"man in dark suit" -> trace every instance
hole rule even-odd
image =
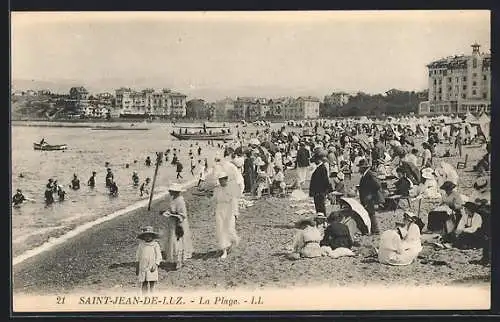
[[[371,230],[372,234],[378,234],[379,232],[378,224],[377,220],[375,216],[375,205],[385,202],[382,200],[380,200],[381,192],[381,185],[376,176],[370,169],[370,165],[366,159],[362,159],[357,166],[358,166],[361,177],[359,187],[359,191],[360,201],[363,206],[367,211],[370,217],[371,221]]]
[[[314,155],[312,159],[317,165],[317,166],[311,177],[309,191],[309,196],[314,198],[314,201],[316,213],[321,213],[325,214],[326,210],[325,201],[327,194],[333,192],[333,189],[329,180],[327,168],[325,164],[327,156],[326,151],[322,150],[318,150]]]

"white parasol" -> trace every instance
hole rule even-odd
[[[360,202],[353,198],[352,198],[343,197],[339,199],[342,200],[348,204],[353,211],[355,213],[361,218],[367,229],[369,234],[371,233],[371,221],[367,211],[366,210],[360,203]]]

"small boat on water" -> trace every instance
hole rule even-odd
[[[232,140],[233,136],[229,128],[225,127],[218,127],[212,126],[210,127],[205,124],[203,126],[193,127],[183,127],[176,131],[175,130],[171,132],[172,136],[180,140]],[[211,130],[217,128],[222,129],[219,131]]]
[[[45,143],[39,144],[41,143],[33,143],[34,150],[49,151],[65,150],[67,149],[67,145],[66,144],[56,145],[52,145]]]

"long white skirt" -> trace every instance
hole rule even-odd
[[[307,174],[309,167],[297,167],[297,172],[296,170],[297,176],[297,182],[300,184],[304,183],[306,180]]]
[[[238,200],[225,204],[221,204],[217,205],[215,216],[216,218],[216,236],[218,245],[220,249],[225,249],[231,246],[231,245],[239,243],[239,238],[236,231],[236,221],[235,216],[238,216]]]

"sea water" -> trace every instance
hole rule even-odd
[[[156,152],[164,152],[170,148],[169,161],[165,163],[165,157],[159,169],[154,194],[165,192],[167,187],[174,182],[184,183],[188,181],[197,180],[205,159],[212,165],[214,154],[216,149],[208,145],[207,141],[179,141],[171,136],[172,126],[165,124],[147,124],[149,131],[93,130],[89,128],[39,127],[13,126],[11,139],[12,183],[12,190],[21,189],[26,197],[36,202],[25,202],[18,208],[12,208],[12,244],[13,256],[17,256],[45,242],[52,237],[57,237],[75,228],[135,204],[142,204],[147,197],[140,197],[139,188],[132,185],[132,172],[137,170],[141,184],[147,177],[151,178],[151,185],[155,170]],[[46,207],[44,200],[44,191],[49,178],[57,180],[67,193],[65,201],[59,203],[55,194],[56,203]],[[112,170],[119,189],[119,197],[110,197],[105,185],[106,161]],[[39,142],[43,137],[50,144],[66,144],[69,148],[64,151],[34,151],[33,142]],[[176,154],[184,167],[182,174],[183,179],[176,180],[176,167],[171,164],[174,147],[181,151]],[[78,174],[81,188],[73,191],[69,186],[74,174]],[[87,186],[87,181],[91,175],[92,171],[96,171],[96,185],[93,189]],[[196,167],[193,177],[190,170],[189,150],[192,151]],[[152,161],[151,167],[145,166],[145,160],[148,155]],[[202,147],[202,155],[198,156],[197,147]]]

